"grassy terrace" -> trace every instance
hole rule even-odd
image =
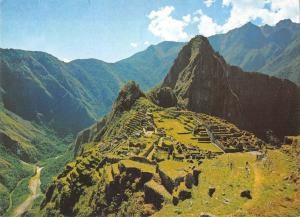
[[[296,169],[296,162],[292,160],[285,154],[278,150],[268,152],[269,162],[269,166],[265,166],[262,161],[257,162],[254,155],[246,153],[225,154],[211,160],[205,160],[201,166],[202,173],[200,174],[199,186],[192,188],[192,199],[181,202],[177,206],[167,205],[153,216],[198,216],[202,212],[208,212],[218,216],[232,216],[236,217],[245,216],[299,216],[300,199],[299,186],[285,179],[288,176]],[[240,193],[245,190],[251,190],[252,199],[250,200],[240,197]],[[214,187],[217,189],[211,198],[208,194],[208,187]],[[250,164],[250,175],[246,176],[245,163],[247,160]],[[233,169],[231,170],[227,163],[233,162]]]
[[[169,160],[167,160],[160,163],[159,162],[159,167],[161,171],[162,171],[169,177],[174,180],[179,177],[182,177],[186,175],[185,169],[186,171],[191,165],[190,163],[184,162],[175,161]]]
[[[200,148],[201,150],[215,152],[222,152],[222,150],[210,142],[200,142],[196,139],[193,136],[191,132],[186,129],[187,128],[192,128],[195,126],[193,122],[184,117],[181,116],[177,118],[160,118],[162,117],[166,117],[168,113],[161,111],[163,112],[156,112],[153,114],[155,123],[158,128],[162,128],[166,129],[166,132],[167,136],[171,136],[175,138],[177,140],[186,145],[192,144],[192,145]],[[202,137],[197,137],[200,138]]]
[[[165,199],[167,199],[168,202],[171,202],[172,200],[172,195],[162,186],[164,185],[159,184],[153,180],[150,181],[145,184],[145,185],[149,186],[151,188],[157,192],[158,192],[162,195],[163,195]]]
[[[136,161],[128,160],[123,160],[119,162],[121,163],[121,164],[125,166],[125,168],[137,168],[144,172],[155,173],[155,167],[153,165],[142,163]]]

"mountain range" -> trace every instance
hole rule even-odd
[[[300,119],[299,104],[300,64],[300,25],[284,19],[274,26],[256,26],[250,23],[224,34],[212,36],[207,39],[201,36],[197,36],[187,43],[166,41],[149,47],[144,51],[139,52],[128,58],[114,63],[109,63],[95,59],[79,59],[66,63],[51,55],[43,52],[11,49],[0,49],[0,161],[0,216],[9,206],[10,194],[22,179],[33,174],[33,167],[27,164],[53,157],[66,151],[73,137],[80,131],[73,147],[75,155],[79,156],[92,146],[99,143],[107,135],[117,140],[122,139],[116,135],[124,130],[118,123],[120,117],[130,121],[132,107],[138,98],[148,99],[137,105],[151,108],[154,104],[162,109],[172,107],[219,117],[231,122],[243,130],[254,132],[256,136],[265,139],[270,132],[281,139],[286,135],[299,133]],[[131,82],[119,93],[122,86],[130,80],[135,80],[141,87]],[[60,170],[52,170],[51,176],[64,168],[59,164]],[[51,180],[48,176],[48,182],[41,185],[46,186]],[[133,107],[137,113],[141,109]],[[145,95],[142,91],[148,91]]]
[[[299,53],[300,49],[300,23],[293,23],[290,19],[279,21],[275,26],[266,25],[259,27],[250,22],[239,28],[232,30],[225,34],[214,35],[208,38],[215,51],[219,52],[229,64],[239,66],[245,71],[252,71],[261,72],[265,74],[272,75],[281,78],[288,79],[299,85],[300,85],[300,69],[299,65],[300,59]]]
[[[75,142],[75,159],[66,165],[64,169],[49,185],[39,211],[41,216],[193,216],[199,213],[201,217],[215,216],[202,211],[208,211],[221,216],[255,216],[259,214],[263,216],[272,216],[276,214],[284,216],[295,216],[300,211],[295,209],[300,203],[297,199],[299,183],[297,179],[289,179],[297,171],[295,176],[299,178],[299,170],[292,166],[300,155],[299,149],[293,149],[295,155],[285,149],[279,149],[280,145],[272,142],[266,135],[263,140],[259,139],[266,131],[273,130],[275,135],[280,136],[300,133],[300,104],[300,88],[290,81],[255,72],[251,73],[244,72],[238,67],[227,64],[223,57],[214,51],[207,38],[200,36],[196,36],[182,48],[162,84],[145,94],[136,82],[130,81],[122,88],[112,107],[112,111],[96,123],[79,133]],[[283,211],[279,208],[288,194],[290,203]],[[296,191],[291,193],[285,188],[277,188],[288,184]],[[267,160],[271,162],[272,172],[265,165]],[[268,152],[267,159],[260,159],[263,152]],[[278,206],[270,207],[270,201]],[[284,170],[280,165],[285,164]]]
[[[173,42],[163,42],[155,46],[150,46],[147,50],[115,63],[107,63],[96,59],[76,60],[66,63],[46,53],[7,49],[1,49],[1,80],[0,86],[2,91],[1,100],[5,108],[26,120],[33,121],[40,123],[47,123],[47,125],[63,135],[69,133],[75,133],[89,125],[108,112],[121,86],[127,81],[131,79],[137,80],[145,90],[149,89],[159,82],[169,68],[176,56],[178,51],[183,44]]]

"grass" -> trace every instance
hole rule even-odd
[[[7,188],[3,185],[0,182],[0,214],[3,214],[5,210],[9,207],[10,200],[9,199],[9,192]]]
[[[262,162],[256,162],[254,155],[247,153],[224,154],[215,159],[209,160],[205,160],[201,166],[202,173],[200,175],[199,186],[192,188],[192,199],[181,202],[176,207],[172,205],[167,205],[154,216],[174,216],[183,211],[181,216],[197,216],[202,212],[208,212],[218,216],[298,216],[300,204],[299,193],[294,191],[297,186],[284,180],[284,177],[290,174],[295,168],[295,162],[291,160],[288,156],[277,150],[273,151],[269,151],[269,157],[271,164],[270,169],[266,168]],[[253,198],[250,200],[240,197],[240,193],[245,190],[250,190]],[[250,174],[247,178],[245,167],[246,160],[250,163]],[[217,189],[211,198],[208,194],[208,187],[214,187]],[[233,169],[231,170],[227,163],[233,162]]]
[[[155,167],[152,165],[144,163],[136,162],[138,161],[126,160],[122,160],[121,163],[122,164],[127,168],[128,168],[132,167],[137,168],[144,172],[155,173]]]
[[[154,190],[164,196],[165,200],[166,198],[168,202],[171,202],[172,200],[172,195],[167,191],[163,185],[159,184],[153,180],[152,180],[148,182],[147,181],[146,185]]]
[[[1,189],[2,190],[6,188],[10,193],[16,186],[19,181],[24,178],[33,175],[34,171],[32,165],[26,163],[19,160],[17,156],[8,151],[5,147],[0,144],[0,170],[1,184],[6,187]]]
[[[159,164],[159,169],[164,172],[167,176],[174,180],[178,177],[182,177],[186,175],[186,171],[191,165],[190,163],[184,162],[175,161],[169,160],[167,160],[160,163]]]
[[[185,133],[188,131],[184,128],[188,125],[181,120],[185,119],[180,116],[178,119],[172,118],[160,118],[163,116],[167,116],[167,112],[155,112],[154,115],[155,124],[156,124],[158,128],[162,128],[166,129],[166,132],[167,136],[171,136],[175,138],[177,140],[186,145],[192,144],[194,146],[198,147],[202,150],[214,152],[221,152],[223,151],[211,143],[201,143],[194,139],[192,139],[193,137],[192,133],[184,134],[181,133]],[[192,123],[188,123],[189,127],[193,127]]]

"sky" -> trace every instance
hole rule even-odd
[[[299,22],[299,0],[0,0],[0,48],[14,48],[28,50],[43,51],[51,54],[66,62],[75,59],[95,58],[110,62],[114,62],[126,58],[135,53],[146,49],[149,45],[158,43],[162,41],[187,41],[195,35],[200,34],[208,37],[215,34],[225,33],[232,29],[239,27],[250,21],[257,25],[274,25],[282,19],[290,19],[294,22]]]

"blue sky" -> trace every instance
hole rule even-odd
[[[156,44],[164,40],[181,41],[186,41],[196,34],[201,34],[208,36],[218,33],[223,33],[251,21],[258,25],[267,24],[273,25],[282,19],[289,18],[295,22],[299,20],[299,13],[298,0],[262,0],[256,1],[248,0],[120,0],[0,0],[0,27],[1,33],[0,48],[17,48],[21,49],[45,51],[65,61],[81,58],[95,58],[110,62],[116,61],[129,56],[139,51],[143,50],[151,44]]]

